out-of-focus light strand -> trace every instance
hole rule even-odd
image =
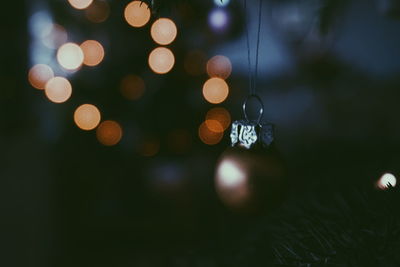
[[[151,14],[150,10],[148,6],[145,2],[135,0],[135,1],[130,2],[126,7],[124,11],[124,16],[127,23],[133,27],[142,27],[147,24],[150,18]]]

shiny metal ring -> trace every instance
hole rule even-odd
[[[259,102],[260,106],[259,115],[256,121],[257,121],[258,125],[260,123],[264,112],[264,107],[263,103],[261,99],[258,95],[254,94],[249,94],[251,95],[248,95],[243,104],[243,112],[246,120],[249,121],[248,116],[246,110],[246,106],[249,99],[254,98]]]

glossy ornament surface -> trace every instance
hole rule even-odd
[[[273,147],[269,147],[268,149],[258,148],[247,149],[239,146],[240,147],[230,147],[222,154],[216,168],[215,184],[217,193],[222,202],[229,207],[238,210],[253,211],[257,211],[271,208],[277,205],[282,200],[284,193],[284,177],[285,173],[283,160],[278,151]]]

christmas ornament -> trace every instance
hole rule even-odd
[[[274,144],[274,125],[267,123],[261,123],[263,109],[261,106],[259,118],[255,121],[249,120],[247,116],[246,109],[247,99],[243,106],[245,120],[233,121],[230,135],[231,141],[231,146],[221,156],[217,164],[215,182],[217,193],[223,203],[230,207],[238,210],[253,211],[268,209],[277,205],[283,197],[284,187],[284,164],[282,158]],[[253,97],[257,99],[262,103],[258,96],[252,95],[248,97]]]
[[[268,209],[277,205],[282,198],[284,186],[284,166],[282,158],[274,145],[274,125],[261,122],[264,110],[263,102],[255,91],[257,76],[258,55],[261,19],[262,0],[259,0],[259,16],[255,72],[253,76],[251,73],[251,68],[248,32],[246,31],[249,70],[250,76],[250,92],[243,105],[244,120],[233,121],[231,128],[231,146],[221,156],[217,164],[215,176],[215,181],[216,191],[219,197],[224,204],[236,210],[249,211],[258,211]],[[256,100],[260,106],[258,116],[255,120],[248,117],[247,107],[250,99]],[[244,6],[246,10],[246,0]]]

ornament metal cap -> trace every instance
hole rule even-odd
[[[255,94],[250,94],[246,99],[243,104],[243,110],[245,118],[244,120],[238,120],[233,122],[231,128],[231,132],[230,136],[231,140],[231,147],[240,146],[249,149],[255,146],[267,147],[270,146],[274,139],[274,125],[270,123],[260,123],[263,115],[264,107],[262,102],[259,96]],[[258,101],[260,105],[259,115],[256,121],[249,120],[246,110],[247,103],[250,98],[254,98]]]

